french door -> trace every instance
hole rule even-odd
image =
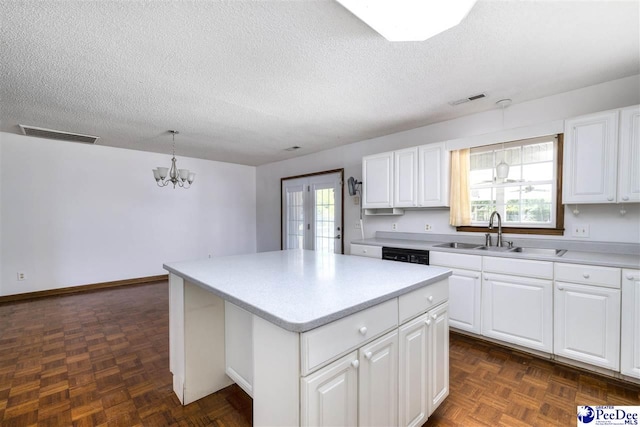
[[[282,201],[282,249],[307,249],[325,252],[343,253],[342,192],[343,170],[281,179]]]

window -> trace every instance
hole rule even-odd
[[[472,225],[468,227],[458,227],[458,231],[486,231],[491,213],[496,210],[501,215],[503,227],[510,228],[504,232],[535,234],[563,234],[563,208],[558,203],[560,196],[562,145],[561,136],[551,136],[473,148],[470,151],[470,163],[469,178],[471,219]],[[497,178],[495,166],[503,160],[510,166],[507,178]]]

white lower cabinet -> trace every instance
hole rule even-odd
[[[430,256],[430,265],[445,267],[451,269],[452,274],[449,278],[449,323],[450,327],[477,334],[481,334],[481,279],[482,257],[473,255],[445,253],[431,251]]]
[[[482,335],[541,351],[551,353],[553,344],[553,287],[552,280],[538,279],[501,274],[485,273],[483,277],[482,290]]]
[[[396,424],[398,415],[398,332],[394,331],[363,347],[359,351],[359,387],[358,398],[359,425],[366,426],[391,426]]]
[[[320,370],[301,379],[301,426],[354,426],[358,424],[358,373],[357,369],[359,364],[357,352],[354,351]]]
[[[449,394],[449,339],[448,306],[446,302],[441,304],[327,365],[300,379],[300,424],[304,426],[421,426]]]
[[[451,327],[479,334],[481,333],[481,276],[479,271],[456,269],[452,269],[452,275],[449,279],[449,323]]]
[[[621,302],[620,283],[621,270],[617,268],[557,263],[553,266],[555,270],[554,309],[554,354],[593,365],[618,371],[620,367],[620,306]]]
[[[620,328],[620,291],[616,289],[562,282],[555,282],[555,329],[554,352],[557,355],[613,370],[619,370]]]
[[[621,348],[621,374],[637,378],[640,378],[640,270],[635,270],[627,269],[622,271],[622,301]]]
[[[398,331],[393,331],[319,370],[301,380],[301,403],[302,425],[311,426],[388,426],[397,424],[398,382]]]
[[[449,340],[448,317],[448,304],[445,303],[400,327],[399,334],[400,343],[399,378],[399,426],[418,426],[422,425],[449,393]]]

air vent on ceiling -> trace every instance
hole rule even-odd
[[[66,132],[61,131],[30,126],[19,125],[24,135],[57,140],[93,144],[100,138],[100,137]]]
[[[455,101],[449,102],[450,105],[454,106],[458,105],[472,101],[479,99],[485,98],[487,94],[483,93],[482,93],[475,95],[465,98],[460,99]]]

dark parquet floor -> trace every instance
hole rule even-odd
[[[251,426],[252,400],[235,385],[183,407],[172,392],[172,379],[168,369],[168,292],[166,282],[20,302],[0,304],[0,425],[8,426]],[[522,426],[575,425],[576,406],[584,404],[640,405],[640,387],[612,380],[451,333],[451,394],[429,420],[427,426]]]

